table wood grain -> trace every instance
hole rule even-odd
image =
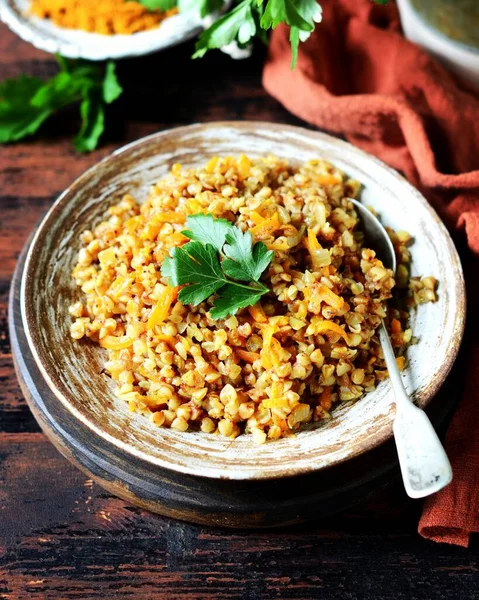
[[[121,61],[117,69],[126,92],[109,111],[107,131],[101,148],[90,155],[79,155],[73,149],[70,138],[79,126],[77,111],[68,109],[55,117],[34,139],[0,148],[0,600],[89,600],[94,598],[129,600],[267,600],[271,599],[414,600],[479,599],[479,542],[474,537],[468,550],[424,541],[416,532],[422,503],[407,499],[398,482],[375,494],[364,504],[329,519],[291,529],[261,532],[237,532],[190,525],[154,516],[108,494],[68,463],[47,441],[26,406],[15,377],[7,328],[7,301],[9,284],[18,254],[31,231],[59,193],[86,168],[120,145],[164,128],[201,121],[247,119],[302,124],[262,90],[260,73],[265,50],[259,47],[252,58],[238,63],[218,53],[199,61],[189,61],[193,45],[187,44],[177,49],[142,59]],[[0,80],[23,72],[45,77],[56,72],[53,58],[30,47],[0,25]]]

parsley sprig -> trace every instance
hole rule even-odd
[[[267,42],[267,31],[276,28],[280,23],[284,23],[290,27],[290,39],[292,50],[292,67],[296,64],[299,42],[306,40],[322,17],[322,9],[317,0],[242,0],[233,3],[233,7],[224,14],[202,33],[197,42],[193,58],[202,57],[208,50],[223,48],[236,41],[241,47],[246,46],[255,36]],[[224,7],[224,0],[138,0],[150,10],[166,10],[177,6],[180,13],[194,12],[202,17],[209,16]]]
[[[317,0],[242,0],[239,4],[221,17],[203,33],[197,41],[194,58],[203,56],[210,49],[225,47],[235,41],[243,47],[250,42],[253,37],[257,36],[266,41],[266,32],[277,27],[282,22],[290,27],[290,39],[292,51],[292,67],[296,65],[299,42],[307,39],[322,18],[322,9]],[[197,3],[192,0],[189,5]]]
[[[239,309],[255,304],[269,289],[260,281],[260,277],[269,265],[273,256],[273,251],[268,251],[263,241],[254,243],[251,233],[242,231],[227,220],[214,218],[211,214],[197,214],[187,218],[187,229],[181,233],[191,240],[182,247],[174,248],[169,257],[165,258],[161,269],[162,275],[168,278],[170,285],[177,286],[186,286],[179,291],[178,299],[184,304],[198,305],[214,294],[218,294],[209,315],[214,319],[222,319],[235,314]]]
[[[48,81],[28,76],[21,76],[16,79],[8,79],[0,83],[0,143],[13,142],[35,133],[46,120],[57,111],[71,104],[80,104],[81,129],[74,140],[75,148],[81,152],[89,152],[96,148],[105,126],[104,107],[117,99],[123,90],[116,77],[114,62],[108,62],[104,69],[96,64],[82,60],[74,61],[57,56],[60,72]]]
[[[235,41],[241,47],[246,46],[255,36],[267,42],[267,32],[282,23],[290,27],[290,40],[292,52],[292,68],[296,65],[300,41],[305,41],[314,30],[317,23],[322,20],[322,9],[317,0],[234,0],[230,8],[217,20],[203,32],[196,44],[194,58],[202,57],[207,51],[226,47]],[[156,9],[165,10],[177,6],[180,13],[194,12],[202,17],[210,15],[224,7],[225,2],[221,0],[138,0],[145,6],[151,10]],[[389,0],[372,0],[379,4],[386,4]]]

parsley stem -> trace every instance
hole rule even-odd
[[[259,282],[254,282],[252,283],[256,283],[261,287],[258,287],[254,285],[250,285],[242,284],[231,279],[224,279],[225,284],[233,285],[239,287],[250,290],[255,290],[263,293],[270,290],[266,287],[266,286]]]

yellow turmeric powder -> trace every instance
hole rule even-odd
[[[140,2],[123,0],[32,0],[31,11],[35,16],[45,19],[51,19],[57,26],[73,29],[79,29],[106,35],[119,34],[131,34],[157,27],[161,21],[177,12],[177,8],[166,11],[148,11]]]

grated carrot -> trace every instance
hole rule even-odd
[[[317,176],[317,182],[321,185],[334,185],[340,183],[335,175],[329,174],[323,174],[325,175],[321,175]]]
[[[165,342],[171,346],[172,350],[173,350],[177,349],[175,347],[177,343],[177,341],[175,337],[160,333],[155,333],[155,339]]]
[[[348,335],[341,326],[337,324],[332,321],[325,320],[321,321],[315,325],[315,334],[321,334],[327,331],[331,331],[342,336],[346,340],[348,339]]]
[[[259,224],[254,226],[251,230],[252,235],[256,237],[263,237],[270,236],[274,232],[281,227],[280,221],[277,213],[274,213],[271,217],[265,219]]]
[[[167,11],[149,10],[139,2],[135,1],[115,0],[33,0],[30,9],[35,16],[44,19],[51,19],[56,25],[70,29],[79,29],[105,35],[120,34],[131,34],[157,27],[164,19],[177,13],[176,8]]]
[[[343,299],[338,295],[334,293],[331,289],[326,286],[322,284],[315,284],[313,290],[313,295],[311,299],[312,302],[316,301],[323,301],[330,306],[336,310],[340,310],[343,309],[345,303]]]
[[[240,175],[243,179],[247,178],[250,174],[252,163],[251,159],[245,155],[241,154],[238,161],[238,170],[240,174]]]
[[[401,333],[402,329],[402,327],[400,321],[397,319],[393,318],[391,321],[391,332],[392,334],[396,334]]]
[[[331,388],[329,387],[325,387],[321,393],[320,396],[320,403],[322,408],[327,411],[331,408],[332,404],[332,395]]]
[[[271,369],[273,365],[271,357],[271,342],[276,329],[273,325],[266,325],[263,330],[263,344],[260,355],[261,357],[261,366],[266,369]]]
[[[252,211],[250,214],[250,219],[256,224],[254,225],[258,225],[264,222],[265,220],[265,218],[260,215],[257,211]]]
[[[198,213],[201,212],[202,207],[199,201],[194,198],[191,198],[186,201],[186,205],[187,211],[189,214],[193,215]]]
[[[248,307],[248,311],[253,319],[257,322],[261,323],[265,323],[269,321],[268,320],[266,316],[260,303],[255,304],[255,305]]]
[[[144,223],[144,218],[142,215],[138,215],[132,217],[125,222],[125,226],[128,231],[130,234],[134,234],[137,229]]]
[[[126,336],[115,336],[109,335],[99,340],[99,345],[104,348],[111,350],[119,350],[131,347],[134,341],[132,337]]]
[[[166,287],[159,298],[149,317],[147,325],[148,329],[153,329],[157,325],[163,322],[169,314],[172,303],[175,301],[178,293],[178,288],[176,287],[166,286]]]
[[[272,337],[271,342],[271,361],[274,367],[280,367],[282,363],[281,358],[282,351],[282,347],[280,343],[276,338]]]
[[[316,250],[320,250],[323,248],[322,247],[318,240],[316,235],[312,229],[308,229],[307,233],[308,233],[307,241],[308,249],[310,253]]]
[[[219,156],[213,156],[208,162],[205,167],[206,172],[211,174],[212,173],[213,173],[217,165],[219,160]]]
[[[265,408],[287,408],[289,405],[288,399],[283,396],[283,385],[278,381],[273,381],[271,385],[270,392],[270,397],[263,400],[262,403]]]
[[[140,239],[153,240],[157,237],[165,223],[183,224],[187,218],[183,213],[170,212],[166,212],[158,215],[151,219],[147,226],[142,232],[140,236]],[[171,234],[171,238],[178,238],[179,235],[182,242],[188,239],[179,232],[175,232]]]
[[[124,293],[129,289],[135,278],[133,274],[131,274],[125,277],[119,276],[115,279],[107,290],[107,294],[116,300]]]
[[[170,211],[166,211],[156,215],[156,216],[151,219],[152,223],[170,223],[181,224],[185,222],[186,218],[185,214],[180,212]]]
[[[250,364],[252,364],[261,358],[259,353],[251,352],[245,350],[239,349],[238,348],[235,352],[238,357],[246,362]]]
[[[266,408],[287,408],[289,407],[289,403],[287,399],[288,398],[281,397],[277,397],[279,398],[267,398],[262,401],[262,405]]]

